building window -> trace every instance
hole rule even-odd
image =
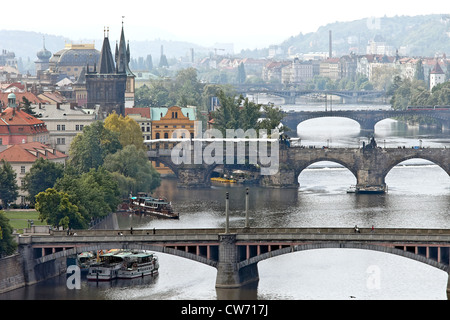
[[[21,166],[21,173],[24,174],[25,172],[25,166]]]
[[[164,133],[164,139],[168,139],[168,133],[166,133],[168,132]]]
[[[160,139],[160,133],[156,133],[155,137],[156,139]]]
[[[65,138],[57,138],[57,144],[60,145],[65,145]]]

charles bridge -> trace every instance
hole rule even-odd
[[[279,162],[278,170],[273,174],[260,176],[260,186],[279,188],[299,188],[298,178],[302,171],[312,164],[322,161],[328,161],[337,163],[348,169],[356,178],[356,187],[361,191],[372,189],[385,191],[387,187],[385,181],[385,177],[393,167],[404,161],[417,158],[427,160],[439,166],[450,176],[450,148],[382,148],[378,147],[368,148],[318,148],[288,147],[281,142],[277,156],[272,158]],[[211,187],[211,175],[214,169],[221,164],[216,163],[208,164],[204,162],[200,164],[175,164],[172,157],[172,149],[157,149],[148,151],[149,160],[158,161],[169,167],[178,178],[178,187]],[[237,151],[235,144],[231,154],[236,155]],[[250,156],[249,148],[246,148],[246,158]],[[191,151],[191,158],[194,158],[194,147]],[[222,164],[231,164],[224,158]],[[237,161],[233,161],[231,165],[236,165]],[[207,146],[203,145],[203,150]]]
[[[78,230],[72,235],[68,235],[66,231],[51,230],[45,233],[28,234],[18,237],[18,249],[22,258],[26,283],[30,285],[57,275],[65,271],[67,267],[67,258],[82,252],[112,249],[125,249],[148,250],[178,256],[202,263],[217,269],[216,288],[229,289],[259,282],[257,263],[263,260],[298,251],[328,248],[372,250],[402,256],[422,262],[448,273],[450,262],[450,230],[438,229],[360,229],[358,234],[353,228],[253,228],[247,226],[243,228],[230,228],[226,225],[225,229],[176,229],[164,230],[160,229],[114,230]],[[450,299],[450,280],[447,286],[447,295]]]

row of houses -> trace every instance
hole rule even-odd
[[[378,77],[382,74],[398,75],[404,79],[413,79],[416,73],[417,65],[421,63],[425,80],[429,79],[429,76],[438,63],[441,70],[446,74],[450,61],[445,55],[439,58],[401,57],[398,54],[390,56],[383,54],[373,54],[359,55],[352,54],[339,57],[325,58],[321,56],[305,59],[295,58],[290,60],[256,59],[247,58],[243,59],[235,58],[222,58],[218,59],[206,58],[200,62],[200,66],[224,70],[233,70],[243,63],[247,75],[260,75],[262,81],[273,83],[281,83],[287,85],[299,85],[307,83],[317,76],[325,77],[334,81],[346,78],[354,81],[358,76],[366,77],[370,81],[376,82]]]
[[[42,158],[52,161],[65,164],[69,156],[70,145],[75,136],[82,133],[84,127],[91,124],[99,119],[97,110],[79,108],[70,104],[35,104],[31,106],[39,117],[35,117],[22,110],[16,93],[10,91],[5,100],[2,94],[3,108],[0,108],[0,160],[3,159],[10,163],[16,173],[18,187],[22,186],[24,177],[37,159]],[[196,107],[173,107],[143,108],[126,108],[126,115],[136,121],[141,128],[143,140],[167,139],[172,138],[175,132],[180,132],[179,137],[193,137],[195,132],[196,114]],[[172,170],[159,163],[152,163],[161,174],[171,174]],[[16,204],[26,204],[26,192],[20,189]],[[166,142],[156,147],[166,149],[171,147]]]

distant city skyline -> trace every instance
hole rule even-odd
[[[19,14],[3,15],[0,25],[0,29],[32,31],[67,37],[74,42],[102,38],[104,27],[109,27],[111,40],[119,37],[122,19],[125,27],[127,41],[141,41],[158,39],[190,42],[211,48],[217,43],[233,43],[235,52],[239,52],[243,49],[265,48],[272,44],[278,44],[292,36],[314,32],[321,26],[338,21],[351,21],[365,18],[402,15],[450,14],[441,10],[450,10],[446,1],[438,0],[429,5],[422,6],[416,2],[379,0],[375,2],[352,0],[331,1],[327,0],[304,2],[289,0],[280,0],[276,1],[230,0],[224,2],[205,0],[183,1],[179,0],[153,1],[127,1],[125,6],[117,2],[103,0],[95,1],[80,0],[70,3],[45,0],[38,1],[24,0],[19,4],[23,8]],[[376,19],[367,22],[377,28]]]

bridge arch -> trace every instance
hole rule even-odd
[[[217,260],[209,259],[205,256],[197,255],[198,254],[159,245],[140,243],[99,243],[99,244],[84,246],[79,246],[57,252],[35,259],[35,264],[37,265],[44,264],[51,261],[79,254],[79,253],[87,251],[94,251],[115,249],[136,250],[145,250],[157,252],[171,255],[192,260],[213,267],[217,268]]]
[[[304,244],[296,245],[267,252],[240,262],[238,266],[240,268],[248,267],[261,261],[289,253],[309,250],[324,249],[356,249],[376,251],[400,256],[424,263],[443,271],[449,273],[450,269],[448,265],[442,263],[418,254],[406,250],[402,250],[397,248],[372,244],[352,243],[343,242],[339,243],[335,242],[323,242],[325,243]]]
[[[424,153],[420,154],[415,154],[405,155],[404,157],[398,158],[392,158],[391,162],[386,164],[385,168],[382,173],[383,179],[385,179],[389,172],[396,166],[402,163],[403,162],[414,159],[418,159],[425,160],[429,161],[438,166],[442,169],[450,176],[450,163],[449,165],[448,160],[448,158],[446,163],[445,161],[446,157],[443,157],[443,160],[435,156],[429,156],[431,155],[427,153]]]
[[[352,173],[355,178],[357,178],[357,169],[347,163],[341,159],[332,157],[327,157],[323,156],[325,157],[320,157],[304,162],[297,162],[295,166],[295,173],[296,177],[299,177],[302,172],[306,169],[308,169],[311,165],[316,164],[322,162],[331,162],[336,163],[342,166],[347,169]]]

